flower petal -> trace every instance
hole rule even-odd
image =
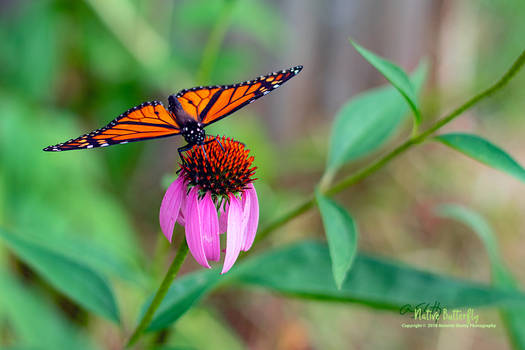
[[[242,194],[241,199],[241,205],[243,213],[242,218],[242,224],[241,228],[242,232],[241,249],[242,249],[247,238],[247,226],[250,215],[250,211],[251,207],[250,203],[251,201],[251,196],[248,195],[246,191],[245,190]]]
[[[191,253],[197,262],[204,267],[211,268],[208,262],[204,251],[202,230],[203,230],[202,220],[203,220],[202,214],[200,211],[199,205],[198,191],[197,187],[192,187],[188,196],[186,212],[187,213],[185,230],[188,246]]]
[[[233,195],[229,195],[230,203],[228,210],[227,235],[226,253],[223,268],[221,274],[223,274],[230,270],[237,258],[239,254],[242,243],[242,215],[243,213],[242,206],[238,198]]]
[[[224,202],[222,206],[220,208],[219,229],[219,233],[222,234],[222,233],[226,233],[227,229],[227,225],[228,219],[227,221],[228,213],[228,209],[229,205],[228,202]]]
[[[202,223],[203,231],[202,231],[204,250],[207,260],[218,261],[220,258],[220,250],[219,227],[219,221],[214,203],[209,192],[208,192],[200,202],[200,211],[202,215]]]
[[[183,177],[179,176],[168,188],[161,203],[159,214],[159,220],[162,232],[171,243],[175,223],[179,215],[180,207],[184,197],[185,197],[185,186]]]
[[[188,197],[187,188],[186,190],[186,185],[185,185],[183,190],[184,192],[181,203],[180,207],[180,211],[178,217],[177,216],[177,221],[181,226],[185,226],[185,216],[187,203]]]
[[[246,251],[250,249],[254,241],[258,226],[259,216],[259,206],[257,194],[253,185],[254,184],[249,184],[243,194],[243,200],[245,195],[247,199],[244,203],[250,205],[249,217],[246,226],[246,238],[243,243],[242,250]]]

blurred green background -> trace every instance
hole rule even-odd
[[[516,0],[494,1],[433,0],[271,1],[242,0],[144,1],[140,0],[30,1],[1,0],[0,9],[0,227],[81,262],[108,277],[114,286],[124,328],[131,331],[144,298],[156,288],[175,249],[160,234],[158,219],[160,200],[176,169],[181,138],[171,138],[79,152],[43,153],[41,149],[103,126],[128,108],[202,83],[229,84],[302,63],[304,71],[280,89],[210,128],[207,132],[228,135],[246,143],[255,156],[262,225],[310,195],[324,170],[332,120],[343,103],[359,92],[385,83],[384,78],[356,53],[346,39],[350,37],[411,72],[424,56],[430,63],[427,81],[421,97],[425,126],[496,80],[523,49],[525,2]],[[482,243],[465,227],[436,216],[434,208],[445,201],[467,205],[486,218],[496,234],[505,263],[519,281],[525,280],[523,256],[525,200],[522,183],[440,145],[428,143],[416,148],[336,198],[360,221],[359,250],[405,262],[420,269],[486,283],[490,282],[490,265]],[[499,325],[495,330],[454,329],[402,330],[403,315],[356,305],[292,299],[259,290],[218,289],[159,337],[159,342],[178,348],[322,349],[375,348],[487,349],[511,347],[496,309],[482,310],[482,317]],[[73,341],[104,349],[118,349],[122,344],[118,327],[89,313],[56,290],[36,272],[0,244],[0,345],[31,349],[50,348]],[[519,163],[525,163],[524,74],[519,75],[508,88],[446,126],[445,131],[458,130],[480,134],[507,150]],[[313,211],[289,223],[253,250],[261,250],[306,238],[324,237],[320,216]],[[408,119],[381,150],[350,163],[340,173],[356,170],[409,135],[410,129]],[[183,273],[199,268],[190,258],[183,267]],[[207,49],[212,52],[210,61],[203,60]],[[209,35],[220,37],[215,44]]]

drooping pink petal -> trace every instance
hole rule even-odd
[[[203,231],[203,218],[200,209],[197,187],[193,187],[188,195],[186,211],[186,223],[185,228],[186,238],[190,252],[199,264],[205,267],[210,268],[204,251],[202,229]]]
[[[162,232],[171,243],[175,223],[179,215],[181,203],[186,194],[184,180],[182,176],[180,176],[168,187],[161,204],[159,214],[159,220]]]
[[[184,192],[180,206],[180,209],[179,214],[177,218],[177,222],[182,226],[185,226],[185,220],[186,204],[188,199],[188,195],[187,190],[185,187],[183,190]]]
[[[219,225],[219,231],[221,234],[226,233],[227,229],[227,225],[228,219],[227,221],[228,213],[228,209],[229,205],[228,202],[224,202],[219,211],[220,212]]]
[[[247,238],[247,225],[250,217],[251,201],[251,196],[247,195],[246,191],[243,192],[241,196],[241,205],[243,213],[242,218],[241,233],[242,231],[241,245],[241,249],[242,249]]]
[[[246,251],[250,249],[254,241],[258,226],[259,216],[259,206],[257,194],[253,184],[249,184],[243,194],[243,200],[245,195],[248,200],[245,201],[246,205],[250,205],[249,217],[247,222],[246,229],[245,241],[243,243],[242,250]]]
[[[204,250],[207,260],[217,261],[220,260],[220,250],[219,227],[219,222],[216,209],[210,193],[207,192],[204,198],[200,202],[200,210],[202,217],[203,230],[202,231]]]
[[[229,195],[230,203],[228,210],[228,215],[226,245],[226,253],[223,268],[221,274],[226,273],[232,267],[238,256],[242,245],[242,213],[243,215],[242,205],[238,198],[233,195]]]

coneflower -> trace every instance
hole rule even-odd
[[[226,233],[226,251],[222,273],[227,272],[234,264],[241,250],[246,251],[252,246],[258,226],[259,212],[258,198],[253,184],[256,167],[252,167],[253,158],[243,143],[224,137],[216,140],[209,135],[204,146],[195,146],[183,155],[179,176],[167,189],[161,205],[159,217],[161,229],[166,238],[171,242],[174,226],[176,222],[185,227],[186,240],[191,254],[200,265],[210,269],[209,261],[219,261],[221,252],[220,243],[220,234]]]

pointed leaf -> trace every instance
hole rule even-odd
[[[183,315],[199,300],[219,282],[219,272],[215,269],[189,274],[184,276],[176,280],[171,286],[166,296],[157,310],[152,321],[147,329],[149,331],[153,331],[163,329],[175,322]],[[142,307],[143,314],[149,305],[153,297],[151,297],[146,304]],[[228,280],[228,274],[220,277],[223,280]]]
[[[82,264],[77,261],[46,248],[0,228],[0,237],[2,237],[8,246],[18,257],[29,265],[53,286],[79,304],[83,306],[87,309],[116,323],[119,323],[119,316],[115,300],[111,289],[106,280],[90,268]]]
[[[489,166],[507,173],[525,183],[525,169],[507,153],[499,147],[484,139],[476,135],[463,133],[448,133],[450,134],[439,135],[435,139],[450,147],[455,149],[476,160]]]
[[[492,269],[492,281],[494,286],[504,289],[513,290],[517,289],[517,282],[503,262],[496,237],[490,226],[482,216],[468,208],[457,204],[445,204],[438,207],[436,211],[439,216],[459,221],[468,227],[477,234],[484,245],[489,257]],[[525,308],[502,308],[502,318],[503,318],[512,341],[516,349],[525,349],[525,329],[523,326],[525,323]]]
[[[525,306],[525,295],[516,291],[508,291],[473,282],[435,274],[415,269],[405,265],[363,254],[358,253],[341,289],[337,288],[332,275],[331,264],[328,247],[320,242],[305,241],[265,253],[240,263],[233,273],[220,276],[217,269],[188,274],[175,281],[156,314],[148,330],[159,330],[167,327],[177,320],[192,306],[214,288],[233,282],[246,285],[258,286],[291,296],[359,303],[383,309],[399,310],[403,305],[439,301],[442,307],[457,308],[464,306],[517,305]]]
[[[367,50],[350,39],[351,43],[358,52],[372,65],[399,91],[408,103],[414,114],[414,124],[419,125],[421,121],[421,117],[419,109],[415,90],[406,73],[399,67],[393,63]]]
[[[336,115],[330,139],[330,147],[327,164],[327,172],[335,173],[338,168],[346,163],[367,155],[381,147],[393,134],[407,114],[408,108],[402,97],[391,85],[369,90],[352,98],[342,106]],[[426,76],[427,66],[423,60],[412,75],[411,79],[419,94]]]
[[[331,264],[327,245],[311,241],[291,245],[246,261],[243,265],[243,271],[238,276],[238,282],[270,289],[288,295],[326,300],[354,302],[384,309],[398,310],[406,304],[416,305],[422,302],[431,302],[438,301],[442,307],[455,308],[463,307],[516,305],[525,306],[525,295],[519,292],[498,289],[478,283],[419,270],[403,264],[364,254],[357,254],[353,265],[341,289],[337,288],[331,275]]]
[[[316,199],[321,215],[326,235],[332,263],[332,271],[337,288],[340,289],[353,262],[356,253],[358,232],[354,221],[346,210],[317,190],[316,193]]]
[[[478,235],[485,247],[489,256],[491,263],[501,263],[501,258],[499,251],[498,244],[490,227],[486,221],[482,216],[468,208],[457,204],[444,204],[436,208],[436,212],[439,216],[459,221],[468,227]]]

